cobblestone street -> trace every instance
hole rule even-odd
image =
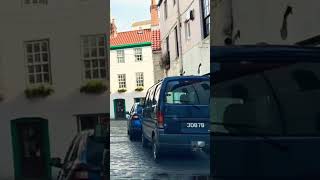
[[[142,147],[140,140],[131,142],[127,136],[126,121],[111,121],[110,144],[110,171],[111,179],[187,179],[192,176],[208,176],[210,169],[210,159],[208,155],[204,153],[199,153],[192,155],[176,155],[178,154],[171,155],[163,159],[157,165],[152,158],[151,147],[146,149]]]

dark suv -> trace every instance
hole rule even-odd
[[[177,77],[167,77],[162,80],[148,89],[143,107],[142,132],[142,143],[145,148],[150,141],[152,143],[153,159],[157,161],[162,153],[172,151],[184,151],[188,150],[192,151],[201,150],[207,151],[209,148],[209,114],[208,107],[210,98],[210,82],[208,77],[204,76],[181,76]]]
[[[283,46],[268,45],[264,46],[250,46],[211,47],[211,75],[212,79],[211,106],[210,110],[212,123],[211,150],[211,171],[213,176],[218,177],[241,179],[273,179],[281,177],[287,179],[320,179],[320,158],[319,154],[320,148],[320,48],[313,47]]]

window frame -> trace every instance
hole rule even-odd
[[[178,30],[176,25],[174,29],[175,34],[175,38],[176,44],[175,42],[176,46],[176,58],[179,58],[180,54],[179,49],[179,45]]]
[[[81,51],[80,56],[82,67],[82,76],[84,81],[96,80],[100,80],[104,81],[107,80],[108,69],[107,64],[107,54],[106,39],[106,35],[104,34],[90,34],[88,35],[81,35],[80,38],[80,49]],[[96,56],[92,56],[93,49],[95,49]],[[90,78],[87,78],[86,72],[90,72]],[[95,45],[92,46],[91,43],[93,42],[92,39],[95,39]],[[98,72],[97,76],[95,79],[94,74],[96,72]],[[84,45],[84,41],[87,41],[87,46]],[[100,40],[103,39],[103,44],[102,46]],[[100,54],[102,51],[104,55],[100,56]],[[86,67],[87,64],[89,64],[89,68]],[[96,67],[92,66],[96,63]]]
[[[127,88],[126,79],[126,74],[117,74],[118,84],[118,88],[121,89],[126,89]],[[122,80],[120,83],[120,78]],[[121,87],[121,83],[123,83],[122,85]],[[123,77],[120,77],[121,76]]]
[[[117,57],[117,63],[121,64],[119,63],[125,63],[125,54],[124,49],[118,49],[117,51],[116,49]],[[121,58],[120,60],[118,59]],[[122,53],[119,53],[120,52]],[[123,61],[120,61],[121,60]]]
[[[142,72],[136,72],[136,87],[144,87],[144,73]]]
[[[142,48],[134,48],[134,52],[135,62],[142,62],[143,60],[143,53]]]
[[[26,81],[27,85],[33,87],[33,86],[46,85],[52,85],[52,80],[51,61],[50,44],[50,40],[47,38],[43,39],[40,39],[24,41],[25,65]],[[47,47],[47,51],[42,51],[42,46],[43,42],[47,44],[46,49]],[[39,51],[35,52],[34,48],[34,44],[39,44]],[[37,82],[37,75],[41,73],[41,82]],[[48,82],[44,82],[44,74],[48,74]],[[48,71],[44,72],[43,68],[44,64],[48,66]],[[34,75],[34,83],[30,82],[30,75]],[[32,52],[28,52],[28,45],[30,45],[31,43],[32,48]],[[47,53],[47,61],[43,61],[43,55]],[[29,63],[29,62],[28,58],[31,53],[32,59],[32,63]],[[29,72],[29,66],[33,66],[33,73]],[[36,66],[40,66],[40,72],[36,72]],[[36,62],[36,55],[39,55],[39,62]]]
[[[210,0],[201,0],[202,19],[203,29],[203,38],[205,38],[209,36],[210,34],[210,10],[211,12],[210,7]],[[207,13],[206,15],[206,11],[208,11]]]
[[[167,6],[167,0],[164,0],[164,15],[165,21],[168,17],[168,6],[167,8],[168,4]]]

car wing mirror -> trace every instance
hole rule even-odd
[[[51,158],[50,163],[51,166],[59,168],[62,168],[63,164],[61,162],[61,158],[57,157],[53,158]]]

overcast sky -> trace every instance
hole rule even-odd
[[[149,20],[150,18],[150,8],[151,0],[111,0],[110,4],[111,8],[111,17],[115,18],[116,23],[118,32],[125,31],[127,31],[131,29],[131,25],[133,22],[145,20]]]

